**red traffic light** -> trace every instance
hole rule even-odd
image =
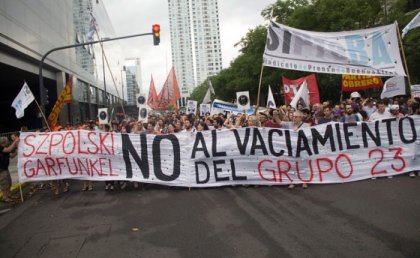
[[[160,25],[156,24],[152,26],[153,33],[154,32],[160,32]]]
[[[160,26],[161,25],[155,24],[152,26],[153,38],[154,45],[159,45],[160,41]]]

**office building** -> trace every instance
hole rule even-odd
[[[168,0],[171,37],[172,60],[175,68],[176,74],[182,97],[186,97],[192,92],[193,88],[199,85],[209,76],[217,74],[222,68],[221,50],[219,24],[218,4],[216,0],[197,0],[193,1],[187,0]]]

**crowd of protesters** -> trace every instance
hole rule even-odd
[[[306,107],[298,102],[296,109],[288,105],[283,105],[275,109],[266,109],[254,115],[222,113],[212,115],[208,113],[204,116],[199,116],[195,114],[186,114],[176,111],[166,112],[162,114],[153,114],[148,117],[147,123],[127,118],[119,122],[113,121],[108,125],[99,125],[97,121],[90,121],[73,125],[57,126],[52,130],[76,130],[76,129],[138,134],[152,134],[157,135],[184,132],[198,132],[208,130],[226,130],[244,127],[259,127],[280,128],[296,130],[334,121],[335,122],[352,123],[362,121],[372,121],[391,117],[399,118],[409,115],[420,115],[420,99],[411,99],[403,97],[397,97],[392,99],[378,100],[371,98],[364,98],[357,92],[353,92],[348,99],[339,103],[327,101]],[[7,170],[9,158],[7,154],[13,151],[17,144],[17,139],[9,146],[3,143],[4,139],[0,139],[1,162],[0,185],[3,191],[4,200],[8,201],[9,193],[3,189],[10,189],[9,177],[4,175]],[[117,188],[123,190],[128,187],[137,188],[143,186],[136,182],[121,182],[107,181],[101,184],[96,181],[96,185],[104,185],[104,190],[111,191]],[[70,185],[68,180],[57,182],[50,182],[49,184],[54,194],[59,194],[61,188],[63,193],[69,191]],[[94,186],[93,181],[85,181],[81,190],[86,191],[92,191]],[[415,172],[409,172],[411,177],[415,177]],[[308,184],[302,184],[302,188],[307,188]],[[289,185],[291,190],[295,185]]]

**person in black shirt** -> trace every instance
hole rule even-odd
[[[10,154],[14,151],[19,141],[19,138],[16,138],[11,145],[7,146],[8,144],[8,138],[6,137],[0,137],[0,186],[2,194],[2,201],[7,202],[12,202],[14,201],[10,198],[11,192],[10,193],[11,182],[11,178],[9,170],[8,172]]]

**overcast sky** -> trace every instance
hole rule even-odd
[[[118,42],[122,48],[125,58],[131,58],[140,57],[142,64],[142,77],[143,87],[147,92],[150,81],[150,75],[153,74],[154,79],[157,90],[161,88],[171,67],[172,62],[168,10],[168,0],[102,0],[105,6],[117,36],[151,32],[152,24],[160,24],[161,28],[161,41],[160,46],[153,46],[152,36],[122,40]],[[223,68],[228,67],[230,63],[238,54],[238,48],[233,47],[235,43],[239,42],[249,29],[256,27],[258,25],[266,23],[261,16],[261,11],[269,5],[275,2],[275,0],[218,0],[219,12]]]

